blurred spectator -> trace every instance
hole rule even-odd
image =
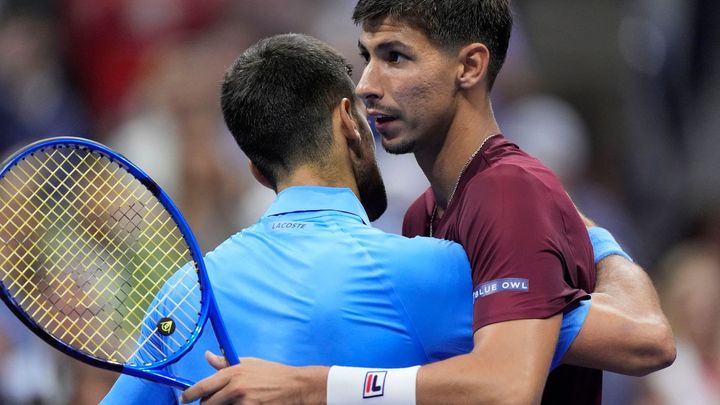
[[[6,155],[10,149],[14,149],[28,141],[51,136],[64,135],[87,135],[85,118],[81,104],[66,82],[60,62],[60,52],[52,16],[52,9],[41,2],[28,1],[24,2],[8,2],[0,12],[0,155]]]
[[[716,154],[720,149],[720,115],[717,110],[720,105],[720,25],[717,20],[720,15],[720,2],[713,0],[699,0],[694,10],[694,18],[692,22],[694,28],[694,35],[690,41],[693,62],[688,84],[692,92],[692,98],[682,100],[688,112],[688,126],[684,133],[688,135],[687,144],[688,155],[685,160],[689,163],[690,191],[687,204],[688,210],[694,214],[720,206],[720,160]]]
[[[123,124],[108,140],[111,145],[147,171],[169,193],[185,216],[204,250],[214,248],[217,243],[241,228],[237,215],[244,191],[251,182],[242,153],[224,127],[219,105],[219,88],[224,71],[244,47],[250,44],[247,34],[241,30],[226,26],[216,26],[179,41],[168,42],[156,50],[152,63],[129,91],[130,108]]]
[[[0,86],[0,156],[5,157],[13,150],[31,141],[51,136],[64,135],[87,135],[87,126],[81,104],[66,81],[60,55],[61,46],[57,38],[51,2],[35,1],[8,1],[0,5]],[[12,316],[4,305],[0,305],[0,403],[17,405],[32,404],[60,404],[67,403],[61,380],[63,372],[67,375],[67,365],[74,361],[60,355],[34,335]]]
[[[0,305],[0,404],[24,405],[37,404],[60,404],[64,403],[61,386],[60,366],[54,350],[34,335],[17,320],[4,305]],[[42,380],[42,384],[37,383]]]
[[[647,393],[641,404],[676,405],[688,404],[701,405],[711,405],[720,404],[720,260],[717,247],[701,243],[688,243],[679,246],[671,251],[661,264],[662,280],[660,289],[663,306],[675,332],[678,353],[676,362],[670,367],[647,377]]]
[[[104,131],[116,124],[128,94],[144,67],[145,59],[156,51],[157,45],[187,32],[204,28],[218,15],[222,0],[102,0],[60,0],[61,33],[66,37],[67,57],[68,65],[92,112],[96,129]]]
[[[688,207],[689,186],[688,173],[690,156],[683,140],[688,134],[688,110],[694,97],[689,87],[692,43],[693,11],[697,1],[669,0],[634,0],[623,3],[616,32],[616,42],[619,58],[624,67],[622,79],[627,84],[617,87],[623,94],[624,118],[628,128],[623,141],[625,177],[624,186],[628,204],[637,220],[637,228],[643,234],[652,257],[656,258],[665,250],[681,239],[684,224],[692,215]]]

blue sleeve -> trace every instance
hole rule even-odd
[[[578,305],[570,309],[564,313],[559,336],[555,351],[550,368],[552,370],[559,366],[562,360],[581,329],[584,323],[591,304],[591,300],[583,300],[578,303]]]
[[[103,405],[113,405],[136,404],[147,403],[176,405],[178,402],[175,392],[171,387],[126,375],[121,375],[110,391],[100,403]]]
[[[167,357],[164,348],[168,347],[169,342],[161,341],[162,337],[156,331],[159,313],[169,313],[176,304],[168,290],[180,273],[179,271],[162,287],[151,303],[143,320],[137,340],[138,348],[130,363],[139,364],[147,364],[156,362]],[[160,383],[153,382],[140,378],[122,374],[115,383],[110,391],[100,403],[104,405],[153,403],[151,404],[178,404],[177,391],[171,387]],[[161,308],[169,304],[171,309],[161,310],[149,310],[153,308]],[[157,370],[167,374],[167,369]]]
[[[158,383],[154,383],[137,377],[121,374],[111,390],[100,403],[104,405],[136,404],[151,402],[155,404],[174,404],[178,403],[172,388]],[[142,349],[138,349],[133,358],[133,363],[150,363],[165,357],[160,348],[165,346],[158,339],[154,332],[156,321],[150,314],[144,318],[141,327],[141,333],[137,340],[139,345],[147,342]],[[149,307],[153,308],[159,304],[157,296]]]

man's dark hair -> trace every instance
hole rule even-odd
[[[512,27],[512,16],[509,4],[510,0],[359,0],[354,10],[353,19],[356,24],[362,24],[368,22],[377,22],[387,17],[405,23],[423,32],[433,44],[447,50],[455,51],[466,45],[476,42],[485,44],[490,52],[490,60],[488,70],[488,89],[491,89],[505,59]]]
[[[261,40],[239,56],[226,73],[221,92],[221,104],[225,122],[239,146],[260,171],[275,187],[280,179],[299,165],[309,163],[321,165],[327,161],[332,144],[332,111],[343,98],[354,99],[354,85],[350,76],[350,67],[339,53],[326,44],[310,36],[299,34],[283,34]]]

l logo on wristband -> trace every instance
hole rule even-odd
[[[387,371],[372,371],[366,373],[363,396],[363,398],[370,398],[382,396],[384,395],[384,388]]]

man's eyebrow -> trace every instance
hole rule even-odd
[[[377,45],[376,48],[379,51],[384,51],[390,49],[394,49],[408,52],[412,49],[402,42],[395,40],[391,40],[382,42]],[[366,47],[358,40],[358,49],[362,52],[368,52]]]
[[[397,40],[389,40],[391,41],[387,41],[379,43],[376,47],[379,50],[387,50],[392,48],[392,49],[404,51],[409,51],[411,47],[409,47],[402,42],[401,42]]]

